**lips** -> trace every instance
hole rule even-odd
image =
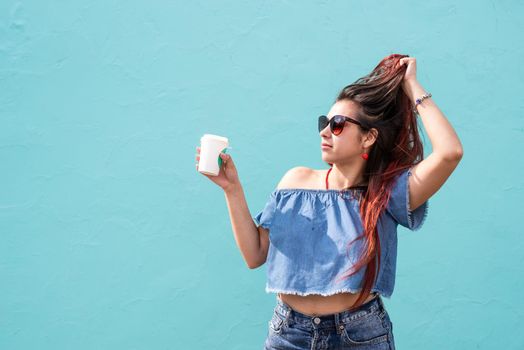
[[[324,143],[322,143],[321,146],[324,147],[333,147],[331,145]]]

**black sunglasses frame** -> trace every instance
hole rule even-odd
[[[320,133],[325,127],[329,125],[331,132],[335,135],[339,135],[343,131],[346,121],[355,124],[359,126],[365,130],[369,130],[362,123],[355,119],[346,116],[340,115],[335,115],[329,120],[326,115],[322,115],[318,117],[318,128]],[[338,124],[340,130],[339,132],[335,132],[335,124]]]

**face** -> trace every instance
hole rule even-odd
[[[334,135],[328,125],[320,132],[321,142],[332,146],[332,147],[321,147],[323,161],[330,163],[336,163],[340,164],[347,163],[351,163],[360,158],[362,153],[369,152],[369,147],[374,142],[373,133],[367,132],[361,129],[358,125],[346,121],[342,132],[338,135]],[[331,108],[329,112],[326,116],[331,120],[335,115],[340,115],[349,117],[358,120],[357,116],[358,106],[355,102],[348,100],[342,100],[335,103]]]

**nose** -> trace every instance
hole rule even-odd
[[[326,133],[325,129],[320,132],[321,142],[321,143],[325,143],[333,145],[333,142],[331,140],[331,136],[329,135],[330,131],[327,131]],[[329,129],[329,128],[330,127],[326,128]]]
[[[331,134],[329,123],[325,128],[320,131],[319,133],[322,138],[330,138]]]

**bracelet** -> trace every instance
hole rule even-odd
[[[427,98],[429,98],[433,95],[430,93],[426,93],[428,94],[424,94],[421,98],[416,99],[415,106],[414,104],[413,111],[415,115],[419,115],[418,111],[417,110],[417,106],[422,103],[422,101],[426,99]]]

